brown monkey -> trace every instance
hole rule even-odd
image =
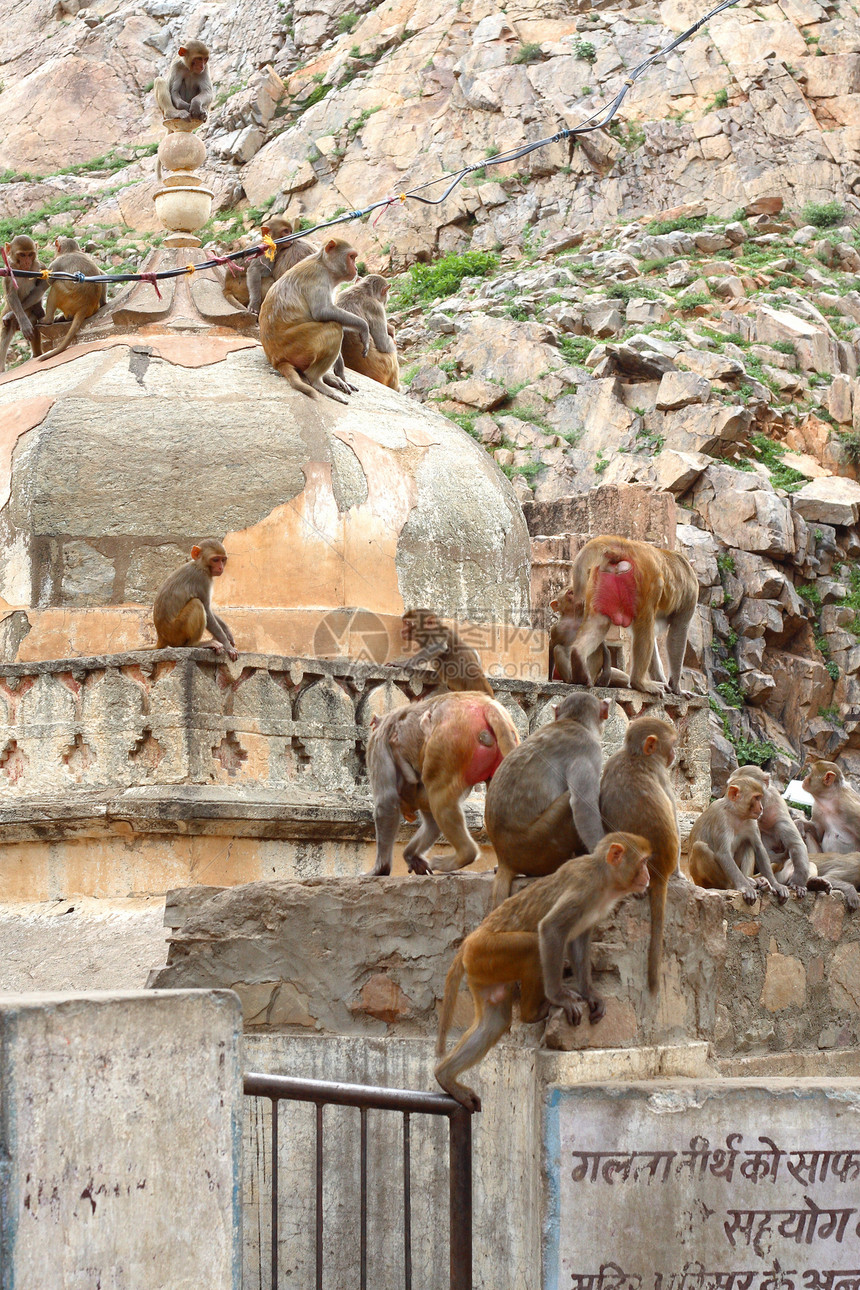
[[[659,990],[667,885],[672,874],[679,873],[680,842],[676,803],[668,771],[674,761],[677,730],[668,721],[644,715],[631,721],[626,732],[623,747],[607,761],[601,777],[599,807],[604,827],[608,830],[637,831],[648,839],[651,851],[649,866],[652,880],[649,890],[651,929],[648,956],[648,985],[651,992]]]
[[[481,1110],[476,1092],[458,1081],[459,1074],[478,1063],[509,1028],[518,985],[521,1020],[528,1023],[543,1020],[552,1006],[561,1007],[572,1025],[581,1021],[584,1003],[588,1005],[592,1022],[599,1020],[606,1008],[591,986],[590,958],[578,959],[573,948],[589,941],[591,929],[609,914],[626,895],[648,889],[650,849],[645,837],[613,832],[599,842],[593,854],[570,859],[553,874],[540,878],[493,910],[463,942],[447,974],[440,1015],[435,1076],[441,1086],[471,1111]],[[471,1026],[446,1057],[445,1044],[460,983],[465,972],[476,1012]],[[563,985],[564,954],[570,943],[575,990]]]
[[[813,871],[806,845],[785,801],[772,783],[770,774],[756,765],[745,765],[738,768],[729,779],[728,784],[732,785],[742,778],[755,780],[763,790],[762,813],[758,819],[758,826],[761,839],[781,880],[801,898],[808,890],[829,892],[831,884]]]
[[[329,372],[339,358],[344,327],[360,332],[365,354],[370,345],[370,333],[365,320],[338,307],[334,302],[333,293],[336,286],[355,277],[357,252],[342,239],[330,239],[322,249],[293,266],[273,286],[260,308],[260,338],[267,357],[274,368],[289,380],[293,388],[313,397],[315,391],[343,403],[348,402],[344,396],[354,387]]]
[[[208,48],[202,41],[191,40],[178,49],[178,55],[171,66],[168,79],[160,77],[153,82],[153,89],[156,103],[165,120],[177,119],[204,122],[207,118],[207,110],[213,98],[213,89],[207,67],[210,55]]]
[[[609,712],[609,704],[586,692],[577,692],[564,698],[556,708],[555,720],[528,737],[505,759],[487,789],[484,823],[499,860],[492,895],[493,907],[509,896],[514,876],[519,873],[534,877],[551,873],[570,857],[594,851],[604,832],[598,806],[602,757],[601,728]]]
[[[273,284],[277,281],[291,268],[304,259],[318,251],[318,247],[301,238],[278,247],[273,261],[264,256],[254,259],[248,264],[246,276],[248,296],[247,307],[249,312],[259,315],[261,304]],[[290,219],[280,216],[273,216],[261,228],[262,234],[276,240],[291,235],[296,229]]]
[[[746,903],[754,903],[761,890],[771,891],[782,904],[789,896],[789,888],[776,880],[767,851],[760,836],[758,821],[762,817],[764,792],[758,780],[734,774],[730,780],[723,798],[710,804],[695,821],[689,839],[689,863],[691,876],[698,887],[740,891]]]
[[[342,292],[338,298],[338,305],[363,318],[369,327],[371,338],[370,350],[363,352],[358,338],[348,330],[344,334],[342,344],[342,356],[346,366],[394,390],[399,390],[399,369],[397,349],[393,339],[394,327],[386,318],[385,304],[389,291],[389,284],[382,275],[372,274],[363,278],[354,286]]]
[[[424,875],[432,872],[426,853],[442,832],[455,849],[455,859],[435,862],[435,871],[444,872],[471,864],[481,852],[467,829],[461,802],[476,784],[490,780],[504,757],[519,743],[517,732],[505,709],[482,693],[440,694],[394,710],[372,727],[367,746],[367,767],[373,797],[377,852],[373,874],[390,874],[394,843],[401,818],[420,814],[422,824],[404,849],[404,859],[410,872]]]
[[[415,641],[421,647],[417,653],[391,662],[391,666],[416,667],[432,660],[435,666],[436,680],[451,691],[481,691],[492,697],[493,691],[483,672],[477,652],[465,644],[455,630],[442,624],[437,616],[429,609],[418,608],[407,611],[402,617],[402,637],[405,642]]]
[[[69,280],[57,280],[50,283],[46,301],[44,322],[46,326],[52,323],[55,312],[59,310],[65,318],[71,318],[71,325],[63,338],[56,347],[41,354],[39,358],[44,361],[60,354],[73,342],[83,323],[105,303],[107,284],[94,282],[77,282]],[[72,238],[57,238],[55,244],[59,253],[49,267],[52,272],[82,273],[91,276],[99,275],[101,271],[93,259],[80,251],[78,243]]]
[[[557,599],[550,600],[550,607],[558,616],[550,631],[548,679],[564,681],[571,684],[588,686],[592,684],[587,670],[579,656],[572,648],[583,621],[583,606],[575,600],[571,588],[566,588]],[[599,666],[593,684],[599,688],[612,685],[625,687],[629,685],[629,676],[620,670],[612,667],[609,648],[603,641],[594,654],[598,656]]]
[[[835,763],[821,760],[812,765],[803,781],[803,788],[813,796],[812,820],[805,827],[806,839],[818,852],[842,854],[860,850],[860,796],[847,782],[841,770]]]
[[[670,673],[667,688],[678,695],[688,631],[698,601],[698,581],[689,561],[681,554],[643,542],[605,534],[589,541],[577,554],[572,564],[571,585],[574,601],[584,606],[584,621],[573,644],[590,677],[595,676],[602,659],[598,652],[611,623],[632,628],[631,688],[658,695],[667,684],[654,633],[666,627]]]
[[[17,287],[10,276],[4,279],[5,303],[0,334],[0,373],[5,371],[7,350],[12,336],[18,327],[30,345],[33,357],[41,355],[41,340],[38,324],[44,316],[42,299],[48,283],[43,279],[17,278]],[[45,266],[37,260],[36,243],[27,235],[20,234],[4,247],[12,271],[44,271]]]
[[[860,908],[860,896],[857,891],[860,886],[860,851],[846,854],[826,853],[813,853],[810,857],[812,872],[818,874],[819,882],[827,884],[827,888],[841,892],[845,898],[846,906],[851,912]]]
[[[222,574],[227,562],[227,554],[223,545],[216,540],[206,539],[191,549],[191,559],[168,577],[157,592],[153,609],[153,618],[157,634],[156,648],[199,645],[219,653],[225,650],[232,661],[238,658],[233,635],[226,623],[214,613],[211,607],[212,579]],[[202,642],[203,632],[208,628],[214,640]]]

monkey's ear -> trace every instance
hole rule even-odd
[[[270,225],[267,223],[261,225],[261,230],[262,234],[267,235],[270,233]]]
[[[58,238],[55,238],[55,246],[58,252],[59,252],[60,242],[59,236]]]
[[[836,773],[832,771],[827,771],[823,777],[823,783],[825,786],[829,786],[836,781]]]
[[[556,597],[550,601],[550,607],[553,612],[558,612],[559,601]]]
[[[626,851],[625,846],[621,843],[616,842],[611,844],[607,849],[606,856],[606,862],[614,867],[618,867],[625,856]]]
[[[337,247],[337,241],[334,239],[330,239],[325,245],[324,249],[326,253],[331,254]]]
[[[606,720],[609,715],[609,701],[604,699],[600,702],[599,713],[599,719],[601,722]]]
[[[374,714],[371,719],[370,724],[370,730],[375,730],[380,722],[380,717],[376,714]]]
[[[191,559],[195,560],[199,558],[201,553],[201,549],[198,545],[194,545],[191,550]]]
[[[187,47],[180,46],[178,50],[178,57],[185,57],[188,52]]]
[[[7,241],[4,248],[7,255],[11,254],[11,243]]]
[[[657,735],[649,735],[645,740],[643,744],[643,751],[645,755],[651,755],[654,753],[658,746],[659,741]]]
[[[726,794],[727,798],[732,801],[736,800],[740,793],[740,789],[738,785],[734,784],[730,784],[727,789]]]

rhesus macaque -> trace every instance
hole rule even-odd
[[[69,280],[57,280],[50,283],[46,300],[44,323],[50,325],[57,310],[66,318],[71,318],[71,325],[63,338],[56,347],[41,354],[39,358],[44,361],[60,354],[72,343],[84,322],[95,313],[106,301],[107,283],[77,282]],[[102,271],[91,257],[81,252],[77,242],[71,238],[58,238],[55,242],[58,254],[49,267],[53,271],[85,274],[89,276],[99,275]]]
[[[246,278],[248,295],[247,310],[259,316],[261,304],[273,284],[277,281],[291,268],[304,259],[318,251],[318,247],[301,238],[276,248],[274,261],[264,256],[251,260],[247,268]],[[276,241],[291,234],[296,230],[291,220],[281,216],[273,216],[261,228],[262,234]]]
[[[770,774],[756,765],[745,765],[738,768],[727,781],[730,786],[743,778],[755,780],[762,788],[762,813],[757,820],[761,839],[781,880],[801,898],[807,890],[830,891],[831,883],[816,874],[811,866],[806,845],[785,801],[772,783]]]
[[[548,680],[560,680],[571,684],[588,686],[592,684],[588,672],[579,655],[572,647],[583,621],[583,606],[575,600],[571,588],[566,588],[557,599],[550,600],[550,608],[559,615],[550,630]],[[595,652],[599,665],[593,683],[597,687],[629,685],[629,676],[619,669],[612,667],[609,648],[603,641]]]
[[[239,658],[232,633],[224,621],[211,608],[212,578],[222,576],[228,558],[224,547],[218,540],[204,539],[200,544],[192,547],[190,560],[168,577],[157,592],[153,609],[153,619],[157,634],[156,648],[194,646],[211,649],[218,653],[226,651],[231,660]],[[202,635],[207,628],[214,640],[202,642]]]
[[[341,282],[354,280],[357,251],[342,239],[330,239],[323,248],[292,267],[274,285],[263,302],[260,311],[260,338],[267,357],[274,368],[291,382],[292,387],[314,398],[315,391],[343,403],[353,387],[330,371],[340,356],[344,327],[359,331],[365,355],[370,345],[370,332],[364,319],[341,308],[334,303],[334,288]]]
[[[812,821],[805,826],[806,841],[818,852],[843,854],[860,850],[860,796],[847,782],[841,770],[835,763],[822,760],[811,766],[803,781],[803,788],[813,796]]]
[[[402,813],[408,819],[420,814],[420,827],[404,849],[404,859],[410,872],[423,875],[433,872],[425,854],[442,833],[455,850],[454,860],[434,861],[435,872],[447,872],[472,864],[481,852],[468,831],[461,803],[475,784],[490,780],[504,758],[520,741],[512,720],[503,707],[482,693],[444,693],[394,710],[372,726],[367,747],[367,767],[373,797],[377,852],[373,875],[390,874],[394,844]]]
[[[417,653],[391,662],[391,666],[416,667],[430,661],[434,662],[437,681],[451,691],[481,691],[492,697],[493,691],[483,672],[477,651],[463,643],[455,630],[442,624],[437,616],[429,609],[418,608],[407,611],[402,617],[402,637],[405,642],[414,641],[421,647]]]
[[[575,603],[583,605],[583,622],[573,645],[590,677],[595,677],[603,659],[599,649],[611,623],[633,629],[630,687],[652,694],[660,694],[667,685],[655,639],[655,631],[667,629],[666,645],[669,662],[668,690],[681,695],[680,680],[688,631],[698,601],[698,581],[689,561],[681,554],[643,542],[605,534],[589,541],[576,555],[571,569],[571,589]]]
[[[651,928],[648,955],[648,987],[653,992],[659,991],[667,885],[671,875],[679,873],[680,845],[676,803],[668,770],[674,761],[677,732],[673,724],[658,718],[642,715],[629,723],[622,748],[606,761],[601,778],[599,806],[605,830],[636,831],[648,839],[651,852],[649,863],[651,882],[649,889]]]
[[[604,1016],[604,1003],[592,988],[590,955],[578,956],[576,948],[590,943],[590,930],[608,915],[626,895],[648,889],[650,847],[644,837],[616,832],[603,837],[591,855],[569,859],[553,874],[540,878],[493,910],[463,942],[447,974],[440,1015],[435,1076],[441,1086],[471,1111],[480,1110],[480,1099],[472,1089],[458,1081],[459,1074],[478,1063],[509,1028],[518,986],[520,1018],[528,1023],[544,1020],[552,1006],[562,1008],[570,1024],[579,1024],[587,1004],[592,1023]],[[459,987],[465,972],[473,999],[475,1015],[472,1025],[446,1057],[445,1046]],[[574,990],[563,984],[563,966],[568,945],[571,951]]]
[[[160,77],[153,82],[153,89],[156,103],[165,121],[174,119],[206,121],[208,108],[213,98],[213,89],[207,68],[210,55],[207,46],[199,40],[191,40],[178,49],[178,55],[171,66],[168,79]]]
[[[768,853],[761,839],[758,822],[763,813],[764,791],[758,780],[735,774],[730,779],[723,798],[710,804],[695,821],[689,837],[689,866],[692,879],[699,887],[740,891],[745,902],[753,904],[762,890],[771,891],[782,904],[789,896],[789,887],[776,881]]]
[[[609,704],[588,693],[578,692],[565,697],[556,709],[556,720],[533,733],[508,755],[488,787],[485,808],[485,826],[497,855],[498,867],[492,890],[493,907],[509,896],[513,879],[518,873],[536,877],[551,873],[572,856],[593,852],[604,832],[598,806],[602,757],[601,728],[609,712]]]
[[[357,336],[347,330],[343,335],[342,356],[346,366],[394,390],[399,390],[399,366],[393,326],[386,318],[385,304],[389,291],[389,284],[382,275],[372,274],[363,278],[354,286],[342,292],[338,298],[338,305],[363,318],[369,327],[371,338],[369,350],[363,353]]]
[[[42,299],[48,283],[43,279],[18,278],[16,287],[10,277],[4,277],[5,300],[2,321],[0,325],[0,373],[5,371],[7,350],[12,336],[18,327],[31,347],[32,356],[37,357],[41,354],[41,340],[38,324],[44,316]],[[5,250],[12,271],[43,271],[45,266],[37,259],[36,245],[28,235],[19,234],[6,244]]]

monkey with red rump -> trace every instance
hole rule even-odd
[[[153,618],[157,635],[156,648],[201,646],[219,653],[225,650],[232,661],[238,658],[233,635],[226,623],[213,612],[211,604],[213,578],[221,576],[227,563],[227,554],[223,545],[215,539],[206,539],[191,549],[191,559],[168,577],[157,592],[153,608]],[[207,628],[214,639],[203,642],[202,637]]]

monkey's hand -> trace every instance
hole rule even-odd
[[[588,1001],[581,995],[572,991],[562,985],[557,992],[547,996],[549,1004],[562,1010],[569,1024],[576,1026],[581,1022],[585,1006],[589,1006]]]
[[[404,859],[410,872],[419,875],[429,875],[433,872],[429,864],[423,857],[414,855],[406,856],[404,853]]]
[[[594,1025],[602,1019],[606,1011],[606,1007],[604,999],[595,993],[589,993],[587,999],[589,1010],[589,1019],[591,1024]]]
[[[771,889],[780,904],[784,903],[788,900],[790,893],[789,886],[776,882]]]
[[[235,661],[238,659],[239,655],[238,651],[236,650],[234,646],[230,646],[226,651],[231,661]]]
[[[363,330],[360,334],[362,337],[362,343],[363,347],[362,352],[364,357],[368,354],[371,342],[371,337],[370,330],[365,323]]]
[[[29,343],[33,341],[35,334],[35,330],[33,324],[27,315],[25,314],[25,320],[21,325],[21,330],[24,337]]]
[[[790,891],[794,893],[798,899],[802,899],[807,895],[808,886],[793,878],[788,881],[787,885]]]
[[[759,897],[759,889],[754,881],[750,881],[749,885],[742,888],[741,891],[745,903],[752,905]]]

